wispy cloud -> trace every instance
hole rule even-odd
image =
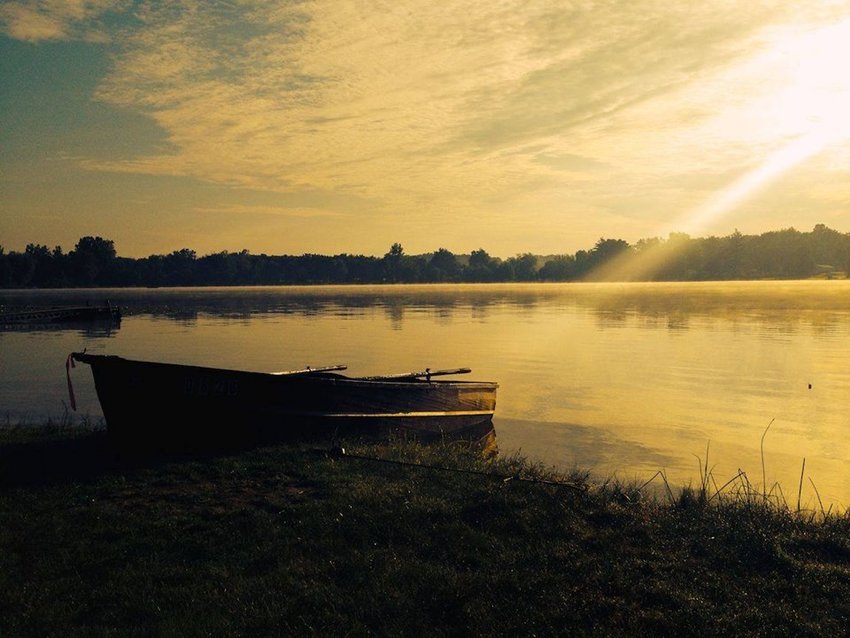
[[[105,13],[123,11],[129,4],[129,0],[10,0],[0,5],[0,30],[12,38],[33,43],[52,40],[75,40],[104,41],[108,39],[106,28],[98,21]]]
[[[667,2],[614,3],[600,10],[579,2],[568,8],[548,2],[524,3],[520,12],[510,3],[398,3],[380,12],[366,5],[316,2],[307,4],[256,3],[240,11],[202,3],[182,3],[180,10],[144,9],[144,28],[129,34],[112,75],[102,84],[98,98],[147,112],[164,128],[179,151],[173,155],[134,159],[126,169],[195,174],[213,180],[232,179],[246,186],[285,189],[297,185],[336,189],[380,190],[385,197],[428,204],[436,198],[477,199],[491,191],[522,189],[527,176],[542,175],[534,157],[515,153],[519,146],[541,143],[551,155],[585,155],[590,162],[607,161],[604,136],[617,140],[617,116],[680,86],[742,54],[741,38],[757,28],[769,8],[751,9],[744,21],[732,11],[671,11]],[[554,185],[560,177],[553,172],[547,175]]]
[[[276,216],[299,218],[332,218],[342,216],[338,212],[326,209],[305,207],[293,207],[258,205],[233,204],[216,206],[194,207],[193,210],[199,213],[223,215]]]
[[[752,167],[754,157],[782,147],[794,133],[793,124],[765,120],[764,111],[779,98],[789,58],[769,57],[796,32],[811,31],[850,15],[848,2],[811,3],[800,0],[753,0],[746,3],[648,0],[613,2],[530,0],[524,2],[469,0],[447,3],[400,0],[384,5],[330,0],[229,2],[140,0],[118,32],[112,70],[97,89],[96,99],[148,115],[164,132],[169,143],[159,152],[118,161],[88,160],[91,169],[193,177],[221,184],[279,193],[331,192],[374,203],[371,214],[427,215],[431,219],[480,221],[496,218],[514,230],[532,213],[554,229],[573,226],[590,215],[625,221],[641,233],[660,215],[669,220],[696,203],[700,193]],[[64,37],[115,5],[81,0],[63,11],[44,2],[6,4],[3,11],[7,33],[29,24],[29,39]]]

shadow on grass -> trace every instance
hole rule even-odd
[[[227,445],[211,445],[200,449],[130,450],[117,447],[106,431],[90,431],[56,430],[38,431],[15,430],[0,432],[0,489],[31,486],[65,484],[94,481],[102,477],[176,462],[205,460],[254,448],[260,444],[256,441],[231,442]]]
[[[43,433],[13,431],[4,433],[3,440],[0,444],[0,487],[11,487],[85,481],[94,479],[121,467],[122,460],[113,447],[106,432],[74,433],[62,434],[57,432]]]
[[[208,462],[226,456],[237,455],[271,446],[285,445],[299,448],[301,454],[319,455],[340,454],[343,444],[385,444],[395,440],[398,445],[406,440],[356,432],[318,431],[295,427],[276,434],[246,430],[240,433],[215,436],[190,436],[165,442],[161,439],[116,441],[106,430],[53,426],[0,428],[0,489],[35,486],[44,486],[91,482],[110,476],[177,463]],[[483,452],[482,459],[496,447],[492,440],[488,439],[489,444],[464,442],[461,450],[473,446]],[[430,440],[430,445],[401,448],[418,451],[419,456],[437,442]]]

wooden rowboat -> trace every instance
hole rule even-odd
[[[385,435],[396,432],[425,441],[441,438],[475,440],[492,439],[497,383],[433,379],[438,376],[467,373],[468,369],[417,372],[399,375],[352,378],[339,373],[345,365],[280,372],[256,372],[124,359],[118,356],[72,353],[68,358],[69,368],[76,361],[91,365],[97,394],[110,432],[119,442],[190,445],[201,442],[245,436],[278,439],[311,435]],[[69,388],[74,406],[69,374]]]

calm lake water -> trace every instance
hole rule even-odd
[[[700,482],[699,466],[706,461],[720,485],[743,469],[753,483],[762,484],[761,440],[764,435],[764,472],[769,486],[778,483],[790,504],[795,505],[804,458],[803,502],[814,504],[816,497],[842,508],[850,502],[850,281],[807,281],[803,282],[305,287],[35,291],[0,291],[0,302],[8,308],[109,301],[125,310],[121,326],[0,331],[0,417],[6,424],[60,417],[68,401],[64,367],[66,354],[77,349],[143,359],[268,371],[344,363],[353,376],[466,366],[474,371],[465,378],[500,382],[495,422],[500,451],[507,454],[517,451],[551,466],[589,468],[596,477],[645,480],[663,469],[674,486]],[[97,419],[101,414],[87,365],[71,371],[80,413]]]

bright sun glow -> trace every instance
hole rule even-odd
[[[693,235],[705,232],[717,220],[736,211],[742,203],[809,159],[839,147],[850,140],[850,75],[844,70],[843,62],[850,59],[850,19],[840,23],[801,34],[799,30],[777,39],[776,45],[731,72],[740,84],[740,78],[768,78],[765,90],[745,103],[734,113],[724,112],[717,117],[725,126],[731,126],[736,122],[746,122],[749,128],[737,131],[741,139],[753,145],[750,169],[664,228],[660,235],[681,231]],[[640,279],[651,277],[675,253],[676,243],[669,244],[607,263],[595,276],[604,280]]]
[[[757,165],[672,224],[669,229],[697,234],[721,217],[732,212],[742,202],[790,170],[809,159],[850,139],[850,77],[843,64],[850,59],[850,19],[845,21],[802,34],[798,33],[782,38],[774,47],[751,62],[751,67],[775,79],[776,88],[747,106],[758,113],[759,133],[768,151]]]

